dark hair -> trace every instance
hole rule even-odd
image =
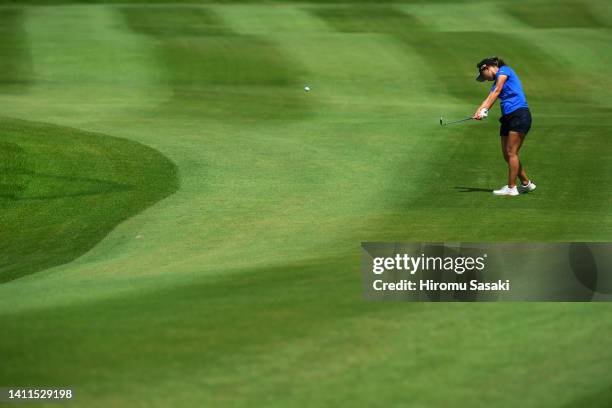
[[[497,63],[495,64],[499,67],[505,66],[506,65],[503,59],[499,57],[493,57],[496,61]]]
[[[484,65],[491,65],[499,67],[505,66],[506,64],[502,58],[495,56],[491,56],[493,57],[489,57],[482,60],[477,64],[477,68],[480,70]]]

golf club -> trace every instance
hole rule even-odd
[[[440,117],[440,125],[443,126],[464,122],[473,119],[473,117],[469,117],[462,119],[454,121],[449,122],[445,122],[443,117]]]

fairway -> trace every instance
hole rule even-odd
[[[612,86],[609,75],[612,58],[612,10],[606,0],[484,2],[250,1],[0,1],[0,387],[70,387],[76,394],[71,406],[88,407],[391,407],[609,407],[612,400],[612,307],[604,303],[509,303],[487,304],[380,303],[363,301],[360,268],[360,242],[531,242],[612,241]],[[440,127],[439,118],[458,119],[471,115],[487,94],[491,83],[476,83],[476,62],[489,55],[501,55],[520,77],[534,117],[520,157],[539,189],[517,197],[496,197],[490,191],[505,184],[507,168],[500,149],[498,102],[485,120]]]

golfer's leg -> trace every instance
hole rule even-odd
[[[519,169],[518,176],[521,181],[523,185],[528,185],[529,181],[523,166],[519,159]],[[525,136],[521,137],[521,141],[517,151],[517,154],[522,146],[522,145],[524,141],[525,137],[523,137]]]
[[[529,179],[526,174],[526,173],[522,164],[519,159],[519,167],[518,176],[521,181],[522,185],[526,185],[529,183]]]
[[[508,162],[507,150],[507,146],[508,136],[502,136],[500,137],[501,143],[501,147],[503,156],[505,161]]]
[[[508,158],[509,175],[508,180],[508,185],[511,189],[516,186],[515,182],[519,172],[519,163],[518,150],[520,146],[523,135],[517,132],[511,131],[509,134],[508,138],[506,151]]]

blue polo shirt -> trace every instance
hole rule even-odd
[[[494,91],[499,75],[507,75],[508,77],[502,88],[501,92],[499,95],[501,102],[501,107],[502,115],[506,115],[513,112],[518,109],[524,107],[529,108],[519,79],[515,72],[508,66],[501,66],[499,69],[495,77],[495,82],[491,88],[491,92]]]

